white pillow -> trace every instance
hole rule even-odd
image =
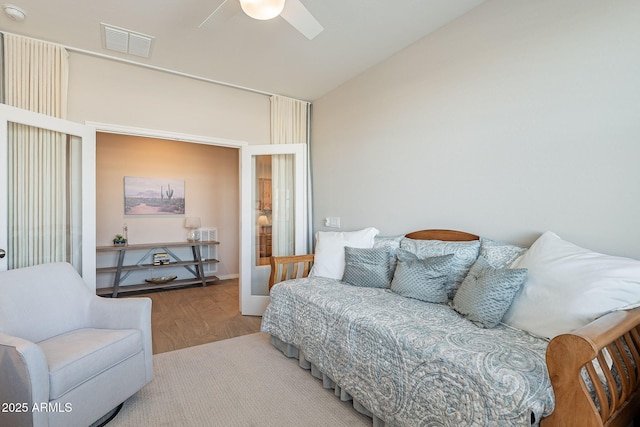
[[[374,238],[380,232],[376,228],[370,227],[362,230],[349,232],[316,232],[316,241],[314,263],[310,273],[311,276],[318,276],[331,278],[341,280],[343,276],[345,267],[345,246],[360,248],[372,248],[374,243]]]
[[[640,303],[640,261],[597,253],[563,240],[552,232],[545,232],[512,267],[528,269],[528,278],[503,319],[504,323],[542,337],[550,339],[558,335],[570,332],[609,312]]]

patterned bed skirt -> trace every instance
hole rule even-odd
[[[336,397],[340,398],[341,401],[352,401],[354,409],[360,413],[373,419],[373,427],[385,427],[385,422],[371,413],[368,409],[355,399],[345,390],[328,377],[326,374],[322,373],[318,367],[306,359],[303,352],[291,344],[289,344],[276,337],[271,334],[270,342],[287,357],[297,359],[300,368],[310,371],[310,374],[321,381],[325,389],[333,389]]]

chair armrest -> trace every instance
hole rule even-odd
[[[271,267],[271,271],[269,281],[269,290],[275,284],[285,280],[302,277],[307,277],[314,261],[314,254],[307,254],[305,255],[283,256],[272,256],[270,261]]]
[[[18,337],[0,333],[0,402],[16,405],[6,411],[0,411],[0,425],[25,425],[46,426],[48,422],[48,415],[44,412],[32,412],[33,404],[49,403],[49,379],[48,364],[44,353],[37,344]]]
[[[89,316],[90,320],[90,327],[109,329],[140,329],[143,334],[143,348],[145,352],[147,371],[147,380],[149,381],[153,378],[152,359],[152,341],[151,318],[151,309],[152,303],[151,299],[146,297],[124,298],[120,299],[114,298],[106,298],[95,296],[91,299]]]
[[[640,308],[628,311],[618,311],[610,313],[571,333],[559,335],[550,341],[546,354],[547,366],[554,391],[556,403],[553,413],[542,420],[541,426],[583,427],[596,426],[626,426],[640,415]],[[582,377],[583,366],[594,387],[597,398],[600,403],[599,412]],[[618,390],[613,400],[605,388]],[[592,362],[596,357],[601,374],[597,372]],[[612,367],[618,373],[618,384],[612,372]],[[609,356],[612,364],[606,362]]]
[[[89,306],[90,326],[97,328],[117,329],[130,328],[145,329],[150,328],[151,320],[151,299],[146,297],[126,298],[108,298],[96,296],[92,298]]]

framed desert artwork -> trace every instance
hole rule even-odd
[[[124,179],[124,215],[183,215],[185,212],[185,184],[183,179],[178,179],[131,177],[126,176]]]

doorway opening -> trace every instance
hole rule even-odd
[[[149,244],[165,242],[182,242],[187,240],[189,231],[186,224],[196,217],[202,230],[216,230],[216,240],[225,243],[216,246],[218,262],[215,266],[215,276],[222,280],[239,278],[239,259],[240,233],[239,148],[164,138],[97,131],[96,137],[96,242],[98,246],[110,245],[116,234],[127,234],[128,244]],[[124,181],[130,177],[145,178],[160,182],[183,182],[183,211],[177,214],[173,212],[133,213],[126,211]],[[121,283],[125,286],[143,282],[155,273],[151,270],[134,271]],[[113,286],[113,274],[98,274],[97,288]],[[98,255],[97,266],[112,264],[113,260],[101,259]],[[184,269],[177,268],[178,275]]]

